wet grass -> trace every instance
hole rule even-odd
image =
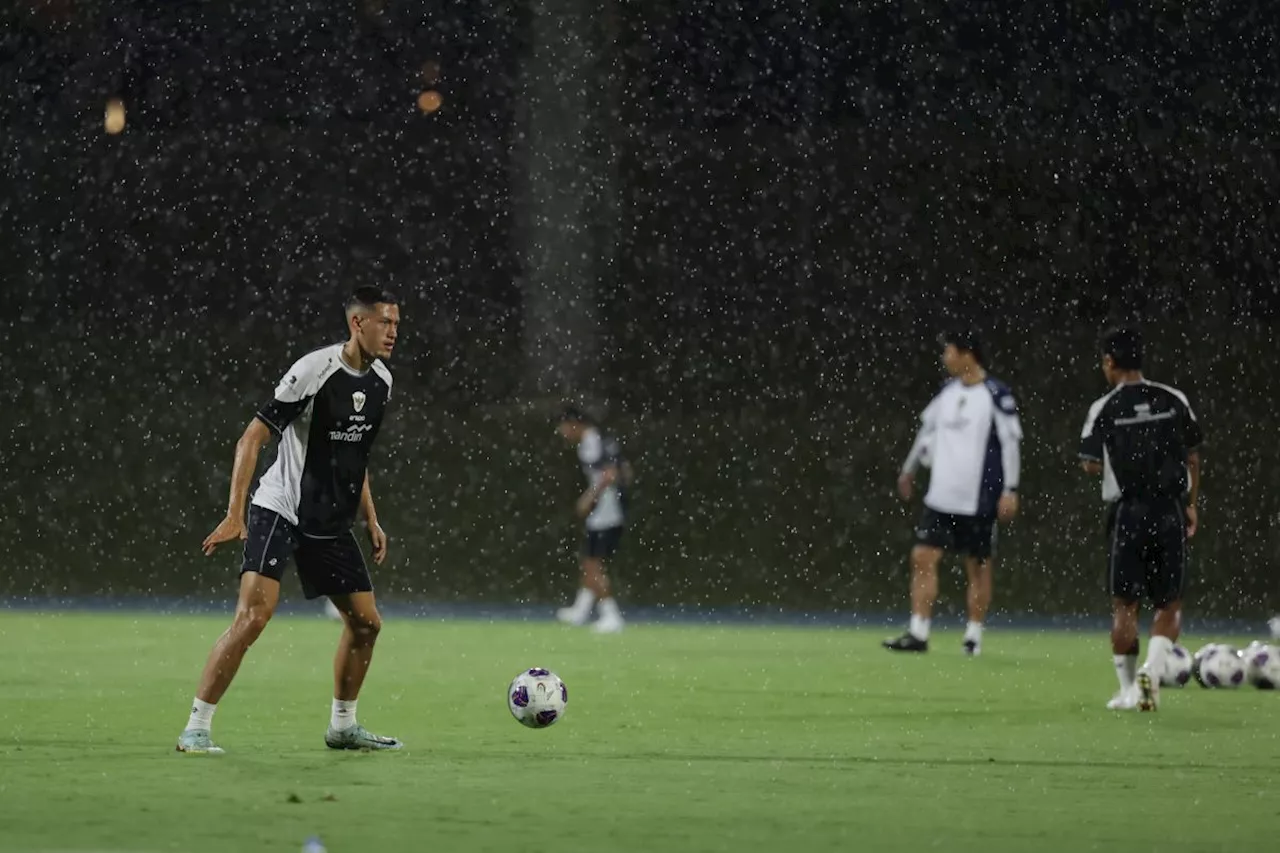
[[[1115,686],[1109,654],[1101,634],[991,632],[983,658],[963,659],[957,635],[939,634],[928,656],[892,656],[878,648],[879,632],[793,628],[635,626],[619,637],[600,637],[546,623],[389,620],[358,714],[363,724],[406,740],[406,752],[377,755],[335,753],[324,749],[335,625],[320,618],[279,618],[252,654],[216,716],[214,734],[229,754],[200,759],[172,752],[208,644],[222,628],[223,617],[0,612],[0,850],[298,851],[307,836],[321,835],[330,851],[451,850],[655,851],[892,850],[1054,850],[1199,851],[1267,848],[1280,812],[1270,791],[1280,762],[1279,695],[1254,691],[1168,690],[1159,715],[1115,714],[1101,708]],[[550,666],[570,685],[570,705],[564,721],[546,732],[521,729],[504,708],[504,685],[518,670],[534,665]],[[1187,637],[1189,646],[1245,638]]]

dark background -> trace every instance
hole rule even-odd
[[[519,2],[5,2],[0,20],[2,320],[0,595],[225,595],[233,586],[236,555],[202,559],[197,546],[223,513],[234,439],[293,358],[342,334],[341,299],[355,283],[385,283],[402,293],[405,323],[394,361],[397,405],[375,453],[374,489],[394,555],[375,575],[383,598],[546,603],[568,595],[574,584],[576,462],[550,431],[551,402],[568,396],[593,402],[623,439],[639,471],[636,523],[617,570],[628,602],[904,612],[912,516],[890,493],[918,415],[940,378],[935,333],[956,319],[983,327],[995,372],[1018,392],[1025,427],[1023,515],[1003,536],[996,606],[1012,612],[1105,613],[1099,486],[1076,470],[1075,441],[1089,402],[1103,392],[1094,339],[1106,320],[1140,321],[1151,341],[1150,375],[1186,389],[1207,431],[1202,532],[1195,542],[1192,611],[1253,618],[1280,606],[1277,388],[1272,363],[1280,294],[1277,282],[1277,15],[1264,3],[1139,10],[1130,4],[641,2],[563,3],[560,12]],[[592,103],[588,136],[563,139],[576,178],[553,189],[603,214],[551,241],[557,210],[529,176],[562,126],[547,104],[568,85]],[[535,304],[574,317],[558,383],[534,370]],[[554,38],[578,31],[590,50],[567,79]],[[104,134],[103,107],[115,95],[128,106],[126,131]],[[414,99],[431,86],[445,99],[438,113],[420,113]],[[961,603],[958,577],[943,588],[953,610]]]

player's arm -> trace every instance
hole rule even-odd
[[[378,522],[376,510],[371,491],[369,475],[366,471],[362,487],[360,502],[360,512],[365,518],[375,563],[380,564],[384,561],[387,551],[388,541],[385,533]]]
[[[936,396],[921,415],[919,428],[915,440],[901,469],[898,481],[898,493],[903,500],[910,500],[913,490],[914,477],[920,466],[930,442],[934,440],[936,428]]]
[[[1102,425],[1099,423],[1106,397],[1092,404],[1082,430],[1078,454],[1079,461],[1083,470],[1091,476],[1101,474],[1103,470],[1104,444]]]
[[[1202,463],[1199,448],[1204,438],[1202,430],[1187,400],[1181,396],[1182,410],[1182,439],[1187,451],[1186,461],[1189,479],[1188,505],[1186,511],[1188,537],[1193,536],[1198,528],[1198,497],[1200,489]]]
[[[1014,397],[1007,390],[996,398],[995,427],[1001,444],[1002,466],[1004,485],[998,508],[999,517],[1003,521],[1007,521],[1017,514],[1019,506],[1018,491],[1020,484],[1021,457],[1020,446],[1023,434]]]
[[[218,545],[226,542],[245,538],[245,518],[248,493],[256,468],[257,460],[262,448],[271,439],[271,431],[262,420],[255,418],[246,427],[236,445],[233,466],[227,515],[201,546],[206,555],[212,554]]]
[[[610,463],[600,469],[601,476],[580,497],[577,503],[577,513],[584,518],[590,515],[601,495],[618,481],[619,475],[618,464]]]

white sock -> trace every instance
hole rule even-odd
[[[207,703],[196,697],[193,701],[192,711],[186,727],[186,731],[199,730],[207,731],[211,729],[211,722],[216,709],[216,703]]]
[[[593,592],[585,588],[580,588],[577,593],[572,609],[576,612],[585,615],[589,614],[595,601],[595,596]]]
[[[357,700],[343,700],[333,699],[330,727],[336,731],[343,731],[356,725],[356,712]]]
[[[983,628],[983,622],[968,621],[966,628],[964,638],[967,641],[973,641],[977,643],[981,643]]]
[[[909,633],[918,640],[924,641],[928,640],[931,621],[930,619],[911,614],[909,625]]]
[[[615,599],[611,595],[610,597],[599,600],[600,619],[615,620],[621,620],[621,614]]]
[[[1133,690],[1136,683],[1137,655],[1114,655],[1113,658],[1122,693]]]
[[[1147,646],[1147,656],[1144,668],[1147,672],[1157,677],[1164,671],[1166,655],[1172,651],[1173,641],[1166,637],[1154,635],[1149,638]]]

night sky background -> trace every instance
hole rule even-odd
[[[1277,15],[1260,2],[1141,10],[1135,4],[632,2],[551,4],[504,2],[6,2],[0,5],[1,278],[9,309],[0,314],[6,382],[0,390],[0,539],[6,546],[2,596],[223,597],[233,588],[236,555],[201,558],[197,545],[224,511],[232,448],[246,420],[295,357],[342,334],[341,300],[354,284],[381,283],[402,294],[405,323],[394,361],[398,402],[374,455],[375,492],[394,555],[374,576],[382,597],[406,601],[555,602],[574,586],[576,463],[551,432],[550,411],[560,399],[584,400],[605,415],[634,457],[639,476],[635,523],[616,570],[628,603],[905,612],[906,558],[915,512],[890,495],[919,413],[941,379],[935,334],[957,322],[982,329],[994,372],[1015,388],[1026,429],[1023,518],[1003,533],[995,606],[1007,612],[1098,615],[1108,611],[1099,487],[1076,470],[1075,444],[1088,404],[1106,390],[1097,369],[1096,334],[1110,320],[1140,323],[1150,340],[1150,374],[1188,392],[1207,433],[1202,531],[1194,546],[1189,612],[1255,619],[1280,607],[1274,330],[1280,320]],[[104,105],[117,96],[127,108],[123,133],[104,132]],[[963,605],[958,574],[943,580],[944,611]],[[441,108],[426,113],[416,103],[425,90],[440,93]]]

